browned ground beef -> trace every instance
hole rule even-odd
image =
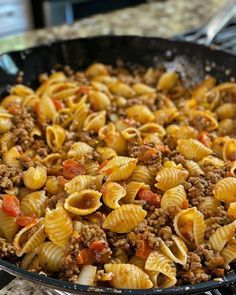
[[[22,180],[22,171],[20,168],[12,167],[8,167],[8,166],[4,164],[0,164],[0,188],[3,189],[9,189],[13,187],[14,186],[18,186],[21,184]]]
[[[12,244],[8,242],[4,239],[1,239],[0,237],[0,258],[8,258],[15,255],[15,249]]]

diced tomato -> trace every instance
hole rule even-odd
[[[108,245],[106,241],[98,240],[94,240],[96,241],[92,242],[89,248],[91,250],[96,251],[94,252],[98,251],[102,251],[104,249],[108,248]]]
[[[99,169],[100,170],[106,166],[109,162],[109,160],[106,160],[104,161],[100,164]]]
[[[85,85],[83,86],[81,86],[78,91],[78,94],[88,94],[89,90],[89,87]]]
[[[12,115],[19,113],[21,110],[21,105],[20,105],[17,103],[11,103],[8,107],[7,109],[9,113],[14,114]]]
[[[147,242],[148,241],[142,240],[138,240],[137,243],[137,249],[135,255],[141,258],[146,259],[148,257],[152,250],[149,246]]]
[[[52,99],[52,101],[57,110],[61,110],[63,107],[63,103],[56,99]]]
[[[183,203],[183,209],[188,209],[189,207],[189,201],[187,200],[186,199]]]
[[[96,256],[95,252],[89,249],[85,248],[86,249],[81,250],[77,256],[76,259],[78,264],[93,264],[95,261],[95,254]]]
[[[18,216],[16,220],[16,223],[20,226],[24,227],[36,221],[36,217],[32,216]]]
[[[142,200],[156,207],[160,207],[160,202],[161,196],[152,192],[151,190],[143,189],[141,189],[138,193],[137,197],[138,197],[139,200]]]
[[[84,166],[75,160],[69,159],[63,162],[63,175],[65,178],[70,180],[71,179],[78,175],[82,175],[86,173],[86,170]]]
[[[4,195],[3,197],[2,210],[6,213],[11,216],[16,217],[20,215],[20,206],[19,201],[17,197],[13,195]]]
[[[145,152],[139,156],[139,160],[143,161],[147,161],[148,160],[153,156],[157,154],[157,150],[155,148],[151,148],[147,150]]]
[[[208,132],[203,131],[203,132],[200,133],[198,137],[198,140],[203,144],[208,147],[211,147],[212,143],[210,138]]]

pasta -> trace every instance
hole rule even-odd
[[[104,267],[107,272],[111,272],[115,275],[114,276],[111,281],[111,285],[116,288],[123,288],[136,289],[143,288],[141,289],[151,288],[153,285],[147,274],[140,268],[134,265],[130,264],[106,264]]]
[[[126,204],[128,205],[123,205],[116,209],[111,212],[106,218],[103,223],[103,228],[112,230],[113,232],[124,233],[128,232],[135,228],[135,226],[139,224],[145,217],[147,213],[146,211],[141,208],[141,206],[130,204]]]
[[[126,193],[126,191],[122,186],[115,182],[108,182],[104,184],[101,191],[102,193],[103,202],[104,202],[106,206],[112,209],[115,209],[120,207],[119,201],[125,197]]]
[[[0,258],[16,264],[24,269],[81,285],[89,285],[92,289],[107,286],[124,289],[161,288],[199,283],[208,280],[219,280],[234,268],[236,261],[236,178],[235,97],[236,83],[228,82],[217,84],[216,78],[208,77],[196,85],[175,71],[166,71],[164,67],[143,68],[138,66],[126,67],[119,62],[118,68],[98,62],[81,71],[55,71],[51,74],[45,73],[39,76],[39,87],[33,88],[20,84],[12,85],[7,96],[1,95],[0,111]]]

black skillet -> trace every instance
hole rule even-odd
[[[168,68],[175,69],[182,74],[185,80],[197,82],[204,78],[205,74],[210,74],[217,78],[219,82],[228,81],[236,76],[236,56],[220,51],[215,50],[204,46],[188,43],[181,41],[172,41],[158,38],[127,36],[103,36],[58,42],[48,46],[42,46],[17,52],[6,53],[0,56],[0,98],[2,98],[9,86],[15,83],[18,72],[23,70],[24,74],[24,83],[36,87],[38,74],[44,72],[49,72],[58,65],[68,65],[75,69],[83,69],[94,61],[98,61],[107,64],[115,64],[117,59],[121,59],[129,66],[140,64],[146,67],[163,64]],[[236,272],[226,276],[220,281],[210,281],[193,285],[175,287],[166,289],[154,289],[136,290],[124,289],[100,288],[91,287],[74,284],[29,272],[14,265],[6,261],[0,259],[0,267],[3,271],[0,274],[0,284],[11,279],[7,273],[29,280],[52,289],[63,290],[70,293],[87,294],[91,295],[98,293],[109,294],[113,293],[138,295],[151,294],[173,294],[196,293],[231,285],[236,282]]]

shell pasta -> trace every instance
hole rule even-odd
[[[108,287],[134,289],[166,288],[176,286],[194,284],[210,280],[219,280],[235,267],[236,257],[236,106],[235,98],[236,82],[219,83],[213,78],[208,76],[197,85],[186,80],[186,76],[174,70],[170,71],[161,66],[146,69],[140,66],[125,67],[120,60],[116,66],[94,63],[84,70],[74,71],[67,67],[63,70],[40,74],[38,86],[34,89],[19,83],[9,89],[9,93],[0,101],[0,258],[16,264],[27,270],[76,284],[88,285],[92,288]]]

